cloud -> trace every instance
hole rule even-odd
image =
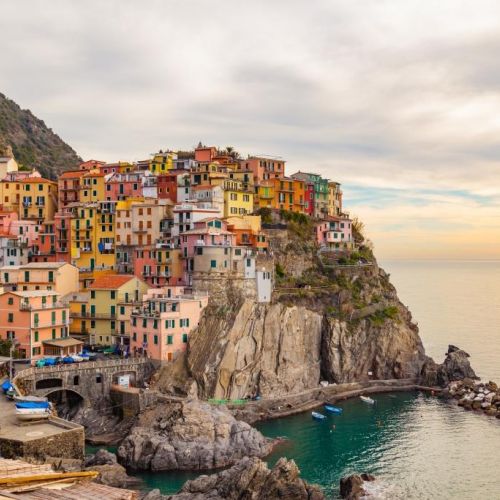
[[[499,143],[500,131],[500,62],[500,6],[495,1],[371,1],[323,0],[231,1],[179,0],[138,2],[130,0],[86,1],[51,0],[21,0],[3,3],[0,20],[2,64],[0,91],[39,115],[84,157],[137,160],[162,147],[189,148],[199,141],[234,146],[243,153],[264,153],[286,157],[290,171],[313,169],[345,184],[346,203],[366,216],[369,228],[385,252],[400,245],[394,228],[415,227],[411,237],[420,239],[420,213],[440,219],[443,205],[471,218],[479,228],[483,216],[488,218],[488,230],[499,230],[488,210],[498,210],[494,200],[500,195]],[[450,237],[448,249],[457,245],[448,214],[442,234]],[[479,244],[474,249],[474,255],[484,255]],[[458,246],[471,252],[471,244]]]

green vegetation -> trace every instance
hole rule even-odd
[[[264,224],[272,224],[273,222],[272,214],[272,210],[268,208],[264,207],[260,208],[256,211],[256,214],[261,216],[261,222]]]
[[[399,309],[395,306],[388,306],[382,310],[375,313],[370,317],[370,320],[374,326],[382,326],[387,319],[394,320],[399,320]]]
[[[81,161],[76,152],[40,120],[33,115],[29,110],[22,110],[14,101],[10,100],[0,93],[0,150],[6,150],[10,147],[18,164],[24,169],[37,168],[43,176],[55,179],[62,171],[76,168]]]

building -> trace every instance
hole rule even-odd
[[[137,302],[141,300],[143,295],[148,289],[148,285],[143,281],[132,275],[107,274],[96,278],[92,284],[88,287],[90,293],[90,297],[88,305],[89,309],[82,313],[82,319],[87,317],[90,321],[89,330],[91,344],[110,345],[117,343],[117,337],[119,340],[120,332],[118,322],[118,318],[119,306],[131,302]]]
[[[57,341],[68,338],[69,334],[69,308],[59,300],[59,295],[54,291],[44,290],[32,291],[9,291],[0,295],[0,338],[14,342],[22,358],[30,358],[35,360],[46,355],[59,355],[60,351],[57,347]],[[75,346],[82,344],[78,342]]]
[[[316,239],[318,244],[321,248],[336,251],[352,249],[354,245],[354,242],[352,234],[352,221],[346,216],[341,216],[337,217],[329,217],[317,225],[316,226]]]
[[[80,194],[80,202],[83,203],[100,202],[105,200],[105,180],[106,174],[99,170],[92,170],[82,175]]]
[[[57,187],[57,183],[43,178],[30,177],[24,179],[19,182],[20,187],[21,203],[19,207],[19,218],[33,220],[40,224],[44,222],[52,221],[57,210],[58,196]]]
[[[112,201],[125,200],[129,198],[137,198],[143,196],[143,177],[146,175],[142,172],[134,172],[122,173],[116,172],[107,177],[105,183],[105,194],[106,200]]]
[[[4,179],[9,172],[14,172],[18,171],[18,165],[16,161],[13,156],[12,152],[10,148],[5,148],[9,150],[4,150],[0,151],[0,179]]]
[[[227,217],[237,215],[251,214],[253,211],[253,191],[245,188],[242,181],[235,179],[225,179],[222,185],[224,193],[224,217]]]
[[[328,183],[329,194],[328,195],[328,216],[340,216],[342,213],[342,198],[343,194],[340,187],[339,183],[332,181]]]
[[[178,354],[186,350],[188,340],[191,332],[198,324],[201,315],[208,302],[208,296],[204,294],[196,294],[186,295],[182,287],[165,287],[156,289],[150,289],[144,297],[142,305],[134,309],[130,317],[132,334],[131,343],[131,352],[144,355],[158,361],[165,362],[174,360]]]
[[[261,217],[254,215],[244,215],[242,216],[233,216],[225,219],[228,231],[235,235],[235,244],[238,246],[248,246],[257,249],[268,249],[268,244],[267,239],[261,229]]]
[[[80,202],[80,190],[82,186],[82,178],[85,174],[85,170],[76,170],[74,171],[67,171],[62,173],[58,178],[58,209],[60,210],[69,204]]]
[[[27,247],[17,236],[13,236],[9,234],[0,234],[0,266],[9,265],[13,266],[27,264],[28,262],[28,251]]]
[[[313,216],[317,218],[323,218],[328,215],[329,205],[329,179],[323,179],[320,175],[312,173],[304,173],[299,171],[291,176],[292,178],[303,181],[307,183],[312,183],[314,186],[314,209]]]
[[[250,170],[253,174],[255,184],[259,184],[263,181],[277,177],[285,177],[285,161],[280,159],[279,157],[249,156],[248,158],[239,160],[239,168],[242,170]]]
[[[57,258],[56,253],[56,245],[54,221],[44,222],[41,226],[39,230],[31,252],[30,259],[33,262],[56,262]]]
[[[168,151],[164,152],[160,151],[159,153],[154,154],[152,159],[149,164],[149,169],[154,175],[158,175],[167,173],[174,168],[173,160],[177,158],[176,152]]]
[[[55,291],[59,295],[65,295],[73,292],[77,292],[79,288],[79,270],[74,266],[64,262],[32,262],[24,265],[8,265],[0,268],[0,284],[6,289],[11,289],[24,291],[43,290]]]

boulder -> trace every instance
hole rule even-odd
[[[245,457],[228,469],[212,475],[203,475],[192,481],[187,481],[177,494],[167,497],[158,496],[155,491],[154,496],[146,497],[147,500],[237,500],[241,499],[272,500],[284,499],[291,500],[324,500],[325,496],[320,488],[314,485],[310,485],[300,478],[300,472],[294,461],[281,458],[270,471],[266,464],[256,457]]]
[[[365,474],[361,475],[357,474],[354,474],[347,477],[341,478],[340,483],[340,497],[349,500],[358,500],[362,498],[366,493],[363,487],[364,480],[362,476],[373,478],[368,480],[374,480],[373,476]]]
[[[262,457],[271,452],[274,443],[248,424],[234,418],[225,407],[215,406],[195,400],[190,401],[158,405],[143,412],[127,437],[123,440],[118,449],[118,456],[122,464],[133,469],[158,471],[163,470],[208,470],[232,465],[244,456]]]
[[[445,387],[452,381],[468,379],[477,380],[478,378],[471,366],[469,360],[469,354],[453,345],[450,345],[443,364],[439,365],[437,372],[437,379],[436,381],[439,386]]]
[[[86,456],[85,461],[85,467],[88,467],[96,465],[111,465],[117,463],[117,458],[115,454],[110,452],[105,449],[99,449],[96,453],[92,455]]]

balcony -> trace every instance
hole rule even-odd
[[[35,306],[30,304],[25,303],[21,303],[19,307],[21,311],[31,311],[48,310],[57,308],[61,308],[68,307],[63,304],[64,303],[58,301],[58,302],[54,303],[50,303],[38,305]]]
[[[64,327],[69,328],[69,319],[65,321],[62,320],[58,320],[49,322],[42,323],[38,322],[34,322],[33,327],[33,328],[38,329],[45,328],[60,327]]]
[[[85,318],[94,319],[99,319],[112,320],[117,319],[117,315],[115,312],[114,314],[110,313],[94,313],[87,311],[83,311],[85,312],[79,311],[81,312],[71,312],[70,315],[71,318],[82,318],[87,319]]]

